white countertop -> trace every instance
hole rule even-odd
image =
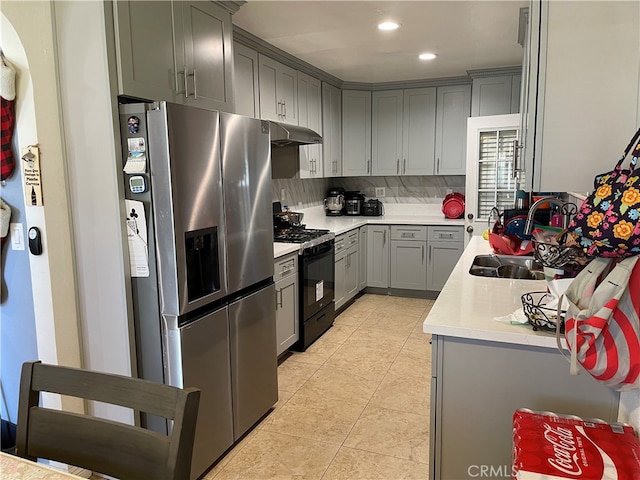
[[[446,219],[442,213],[440,204],[384,204],[385,214],[381,216],[326,216],[323,207],[313,207],[305,209],[293,209],[293,211],[304,213],[303,222],[307,228],[320,229],[327,229],[338,235],[367,224],[382,225],[435,225],[464,226],[464,219]],[[274,259],[297,250],[300,245],[283,243],[274,243]]]
[[[323,207],[314,207],[300,211],[304,213],[303,222],[308,228],[328,229],[338,235],[350,230],[367,224],[382,225],[396,225],[400,224],[409,225],[441,225],[464,226],[464,219],[446,219],[442,213],[440,204],[384,204],[384,215],[380,216],[326,216]]]
[[[293,252],[298,252],[301,244],[291,243],[286,243],[274,242],[273,246],[274,248],[274,259],[278,258]]]
[[[508,315],[521,307],[521,295],[525,293],[546,290],[546,282],[542,280],[522,280],[480,277],[469,274],[469,270],[475,256],[492,253],[491,247],[481,236],[473,236],[432,308],[423,323],[423,332],[428,333],[456,337],[553,348],[557,348],[555,334],[538,331],[534,331],[530,325],[514,325],[498,322],[494,318]]]

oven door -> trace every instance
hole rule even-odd
[[[334,300],[335,259],[334,258],[334,239],[304,250],[301,256],[300,280],[301,321],[307,320]]]

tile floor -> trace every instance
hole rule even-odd
[[[428,479],[430,374],[431,368],[430,337],[422,332],[422,321],[434,302],[430,300],[371,295],[363,295],[337,318],[333,327],[305,352],[293,354],[281,363],[278,369],[279,385],[279,400],[273,411],[205,476],[205,480],[246,479],[314,479],[330,480],[385,479]]]

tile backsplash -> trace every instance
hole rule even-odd
[[[341,187],[348,191],[361,191],[367,198],[376,196],[376,187],[385,187],[385,197],[378,197],[385,203],[407,203],[416,204],[441,203],[448,190],[465,194],[465,176],[414,176],[392,177],[346,177],[311,179],[295,178],[274,178],[272,182],[272,195],[274,201],[279,200],[293,208],[306,208],[322,205],[327,190],[332,187]]]

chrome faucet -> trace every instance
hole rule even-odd
[[[524,235],[532,235],[534,216],[540,205],[547,202],[559,207],[563,217],[563,229],[567,229],[570,219],[569,209],[565,208],[568,204],[567,204],[556,197],[548,196],[539,199],[532,204],[529,210],[524,230]]]

